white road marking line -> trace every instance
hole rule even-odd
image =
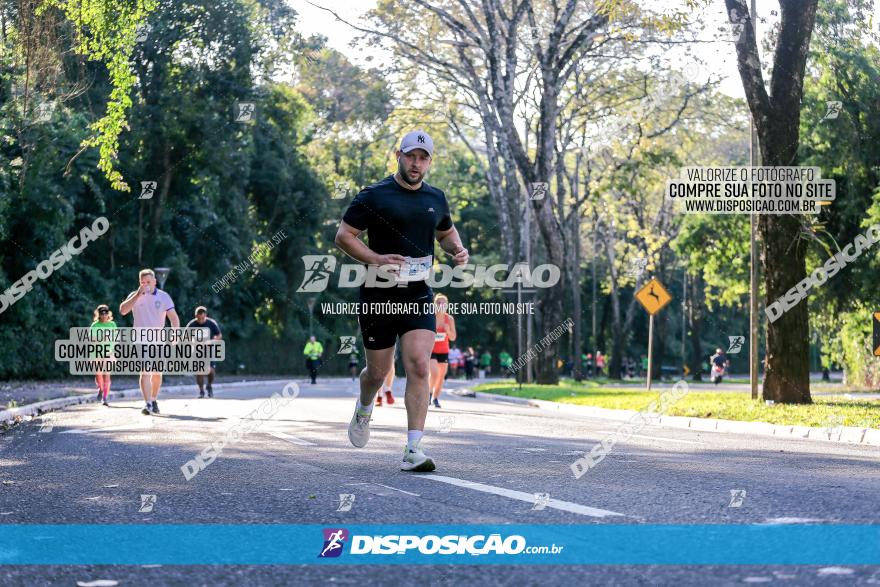
[[[378,483],[372,482],[355,482],[353,483],[346,483],[345,485],[351,486],[364,485],[374,485],[390,489],[404,493],[413,496],[420,497],[420,494],[410,492],[393,487]]]
[[[493,494],[534,504],[536,499],[534,495],[527,493],[480,483],[468,481],[446,476],[433,474],[415,476],[418,478],[429,479],[462,487]],[[546,503],[546,507],[583,515],[595,517],[624,516],[626,514],[591,507],[552,498]]]
[[[828,520],[813,518],[787,517],[781,517],[777,518],[768,518],[763,522],[756,525],[772,525],[795,524],[810,524],[815,523],[828,522]]]
[[[404,490],[389,486],[378,483],[371,483],[375,485],[376,485],[397,491],[410,495],[418,497],[420,497],[420,495],[415,493],[409,492]]]
[[[293,436],[283,433],[284,432],[266,430],[265,433],[277,438],[302,446],[317,446],[316,444]]]
[[[633,434],[629,437],[634,438],[641,438],[645,439],[662,441],[683,443],[686,444],[702,445],[706,445],[707,443],[695,441],[683,440],[671,438],[661,437],[656,437],[644,435],[637,434]],[[614,432],[608,431],[600,431],[597,433],[604,434],[615,434]]]
[[[855,570],[843,567],[825,567],[817,571],[817,574],[822,576],[831,575],[849,575],[854,574]]]
[[[88,429],[74,429],[61,431],[60,434],[85,434],[109,431],[132,430],[142,430],[152,428],[152,419],[144,421],[147,423],[139,424],[130,424]]]

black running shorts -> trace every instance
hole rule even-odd
[[[448,353],[432,353],[430,358],[438,361],[438,363],[448,363]]]
[[[422,311],[425,303],[430,304],[431,297],[414,300],[413,305],[417,306],[417,311],[404,313],[377,311],[359,312],[358,319],[364,347],[371,350],[380,350],[390,348],[394,346],[398,337],[412,330],[421,329],[436,331],[436,322],[434,313]]]

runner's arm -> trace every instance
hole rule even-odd
[[[357,237],[362,231],[348,224],[344,221],[341,221],[334,242],[338,248],[354,259],[362,263],[369,265],[391,265],[398,266],[404,263],[405,259],[402,255],[394,254],[380,255],[373,251],[362,241]]]
[[[176,328],[180,328],[180,320],[176,310],[172,308],[172,309],[168,310],[166,314],[172,327]]]
[[[447,314],[447,337],[449,341],[454,342],[457,337],[454,318],[451,315]]]
[[[379,255],[373,251],[362,241],[357,237],[362,231],[348,224],[344,221],[341,221],[334,241],[336,246],[352,258],[364,264],[377,264]]]
[[[469,259],[468,251],[463,246],[460,237],[456,228],[453,225],[450,229],[442,231],[440,230],[435,231],[435,236],[442,249],[449,254],[453,256],[453,260],[456,265],[463,265],[467,263]]]
[[[131,293],[129,295],[119,306],[120,314],[124,316],[128,314],[132,309],[138,297],[142,291],[142,285],[138,289]]]

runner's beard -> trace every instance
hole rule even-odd
[[[409,172],[408,172],[401,167],[399,170],[401,178],[408,184],[413,186],[417,185],[422,181],[425,174],[424,173],[418,174],[415,180],[411,180],[409,176]]]

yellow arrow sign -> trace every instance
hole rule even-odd
[[[873,354],[876,356],[880,356],[880,312],[874,312],[873,315],[873,346],[874,350]]]
[[[672,300],[672,297],[659,280],[652,279],[642,287],[635,295],[636,298],[643,306],[650,315],[656,314]]]

